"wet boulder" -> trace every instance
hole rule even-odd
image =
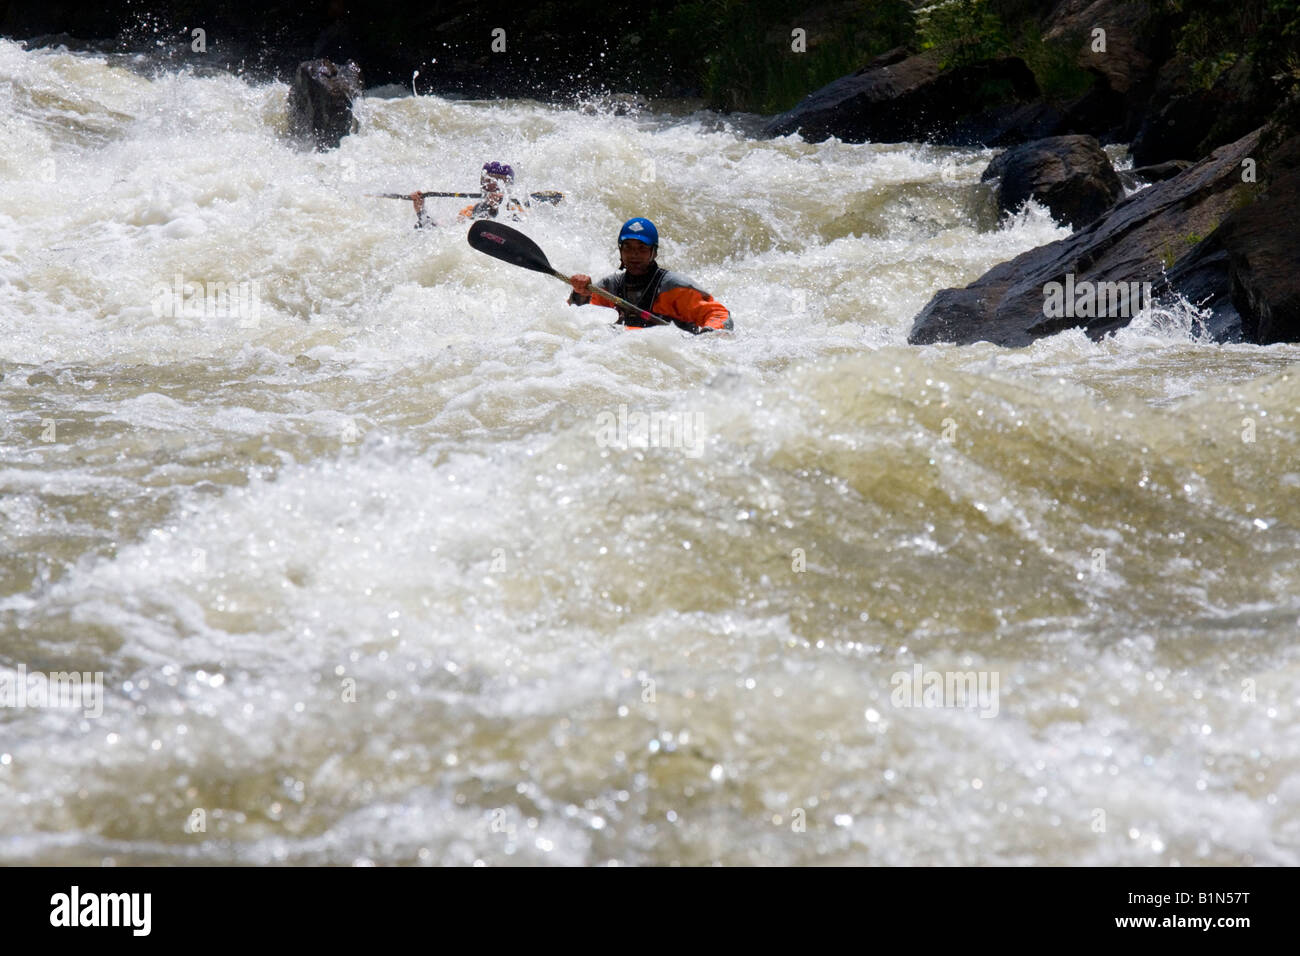
[[[791,110],[773,119],[764,127],[763,134],[772,138],[798,132],[805,141],[820,142],[834,136],[848,143],[926,141],[958,145],[982,143],[1001,132],[1001,123],[980,121],[986,117],[1015,114],[1015,106],[1035,100],[1039,92],[1032,73],[1022,60],[1012,57],[983,61],[942,71],[936,51],[911,56],[901,49],[884,54],[857,72],[841,78],[812,93]]]
[[[291,134],[311,141],[317,149],[337,148],[343,136],[356,130],[356,123],[351,106],[363,93],[362,73],[358,64],[350,60],[338,67],[327,58],[301,62],[295,74],[289,98],[289,128]]]
[[[1083,135],[1068,135],[1042,139],[1007,150],[992,161],[982,175],[982,181],[997,180],[996,195],[999,210],[1013,213],[1029,199],[1035,199],[1048,207],[1054,218],[1078,229],[1097,219],[1123,195],[1122,185],[1108,157],[1094,137]]]
[[[1300,273],[1295,268],[1295,250],[1300,244],[1300,135],[1288,139],[1278,130],[1281,145],[1266,149],[1259,165],[1266,185],[1258,200],[1230,213],[1212,233],[1170,267],[1164,282],[1156,287],[1157,295],[1175,293],[1207,314],[1205,322],[1210,333],[1219,340],[1242,340],[1253,343],[1300,342]]]
[[[1241,315],[1243,339],[1257,343],[1300,342],[1300,270],[1297,266],[1300,243],[1300,137],[1294,137],[1275,151],[1267,162],[1270,183],[1259,200],[1232,213],[1204,242],[1210,255],[1221,251],[1226,257],[1233,306]]]
[[[1117,172],[1125,188],[1134,188],[1139,185],[1163,181],[1174,177],[1192,166],[1192,162],[1188,160],[1171,160],[1166,162],[1148,166],[1144,166]]]

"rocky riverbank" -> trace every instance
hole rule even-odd
[[[1034,198],[1077,232],[997,266],[963,289],[942,289],[916,317],[909,341],[1019,345],[1073,327],[1098,337],[1126,325],[1144,306],[1179,299],[1202,310],[1204,328],[1218,341],[1300,342],[1300,286],[1297,282],[1297,125],[1300,64],[1280,43],[1300,36],[1300,3],[1203,4],[1193,11],[1175,3],[1116,0],[1008,3],[958,1],[936,11],[918,33],[935,41],[927,50],[898,49],[817,91],[766,126],[767,136],[798,134],[810,140],[885,141],[925,140],[954,145],[1012,146],[985,171],[1004,213]],[[1070,66],[1089,75],[1088,89],[1070,96],[1051,89],[1041,61],[1029,63],[1043,44],[1070,53]],[[1159,182],[1126,199],[1102,143],[1131,143],[1131,184]]]

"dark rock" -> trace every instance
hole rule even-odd
[[[1069,135],[1043,139],[1012,148],[995,158],[983,173],[981,180],[999,179],[996,196],[1001,212],[1014,212],[1030,199],[1036,199],[1048,207],[1055,219],[1066,222],[1078,229],[1098,218],[1123,195],[1123,189],[1109,159],[1094,137],[1082,135]]]
[[[62,32],[55,34],[48,34],[31,37],[23,41],[24,48],[29,50],[65,47],[75,51],[82,45],[82,41],[68,33]]]
[[[1055,135],[1067,127],[1068,122],[1062,110],[1040,99],[1025,103],[1016,102],[993,107],[957,121],[943,138],[947,144],[967,146],[1010,146]]]
[[[1029,251],[990,270],[966,288],[940,290],[916,317],[908,340],[914,344],[987,341],[1006,346],[1024,346],[1038,338],[1079,326],[1095,338],[1128,324],[1135,309],[1087,308],[1086,300],[1069,315],[1049,314],[1049,282],[1077,291],[1085,281],[1096,291],[1101,283],[1150,283],[1153,294],[1167,265],[1173,265],[1217,227],[1236,204],[1252,199],[1259,187],[1241,182],[1241,162],[1257,147],[1261,130],[1220,149],[1179,175],[1118,202],[1105,216],[1068,238]]]
[[[857,72],[863,73],[884,67],[894,65],[903,61],[914,55],[914,51],[904,47],[896,47],[875,57]]]
[[[1300,137],[1293,137],[1271,151],[1264,165],[1269,185],[1257,201],[1231,213],[1214,232],[1170,269],[1165,288],[1157,292],[1173,290],[1196,306],[1211,312],[1211,331],[1217,335],[1222,327],[1235,323],[1239,339],[1260,344],[1300,341],[1300,282],[1295,251],[1300,240]]]
[[[1177,93],[1178,84],[1191,82],[1183,76],[1186,65],[1173,61],[1167,66],[1165,84],[1152,101],[1131,146],[1134,164],[1151,165],[1174,159],[1195,159],[1265,123],[1277,103],[1276,91],[1254,78],[1250,61],[1243,57],[1208,89],[1193,89]]]
[[[1188,160],[1173,160],[1150,166],[1144,166],[1118,172],[1121,181],[1126,188],[1133,188],[1141,183],[1151,183],[1163,181],[1174,177],[1192,166],[1192,162]]]
[[[1075,64],[1092,74],[1096,81],[1078,112],[1061,132],[1081,132],[1096,135],[1102,143],[1131,142],[1148,116],[1153,92],[1160,86],[1162,67],[1168,63],[1175,40],[1172,35],[1175,23],[1165,0],[1060,0],[1044,22],[1044,40],[1050,44],[1062,42],[1073,44],[1076,51]],[[1096,50],[1095,29],[1105,30],[1105,50]],[[1175,85],[1179,92],[1188,89],[1186,78],[1181,76]],[[1203,153],[1188,158],[1200,158]]]
[[[363,90],[361,68],[352,60],[339,67],[326,58],[301,63],[297,69],[289,98],[289,126],[291,134],[311,139],[317,149],[336,148],[343,137],[357,128],[351,109],[353,101],[361,96]]]
[[[1097,84],[1085,93],[1070,102],[1063,108],[1064,118],[1064,127],[1061,132],[1082,132],[1095,136],[1104,143],[1116,141],[1128,141],[1132,137],[1124,135],[1124,114],[1132,97],[1112,90],[1102,84]]]
[[[922,140],[957,145],[984,141],[957,128],[988,110],[1033,100],[1038,94],[1037,82],[1024,62],[1016,58],[990,60],[941,71],[935,51],[899,59],[895,50],[855,73],[838,79],[810,95],[788,112],[773,119],[763,130],[765,136],[783,136],[797,131],[808,142],[819,142],[833,136],[847,142],[900,142]]]
[[[1080,42],[1077,64],[1099,76],[1109,90],[1124,94],[1153,80],[1154,68],[1151,56],[1149,22],[1152,16],[1149,4],[1143,0],[1064,0],[1054,8],[1047,21],[1044,37],[1049,40],[1067,38]],[[1105,29],[1105,51],[1093,50],[1093,29]]]
[[[1241,312],[1243,337],[1254,343],[1300,342],[1300,208],[1300,137],[1294,137],[1282,146],[1269,161],[1270,184],[1259,200],[1231,214],[1206,242],[1213,248],[1221,248],[1227,254],[1234,305]]]
[[[1175,293],[1192,305],[1207,313],[1206,330],[1216,342],[1240,342],[1243,337],[1243,320],[1233,301],[1229,257],[1226,251],[1212,244],[1207,240],[1197,245],[1170,268],[1164,281],[1156,286],[1155,296],[1163,299]]]
[[[1209,91],[1197,91],[1192,93],[1176,97],[1161,108],[1152,112],[1143,123],[1130,148],[1135,164],[1150,165],[1176,158],[1197,156],[1198,145],[1206,132],[1202,117],[1211,104]]]
[[[1053,136],[1078,133],[1097,137],[1103,142],[1126,141],[1124,117],[1128,107],[1124,96],[1099,84],[1073,100],[1051,103],[1043,99],[994,107],[966,120],[959,121],[947,138],[954,145],[1012,146]]]

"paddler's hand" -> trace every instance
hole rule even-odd
[[[591,277],[583,274],[576,274],[570,277],[570,282],[576,294],[583,296],[589,296],[592,294],[591,285]]]

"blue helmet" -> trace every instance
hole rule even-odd
[[[619,242],[630,239],[639,241],[651,246],[658,246],[658,234],[655,225],[648,219],[640,217],[630,219],[624,223],[620,230],[618,238]]]

